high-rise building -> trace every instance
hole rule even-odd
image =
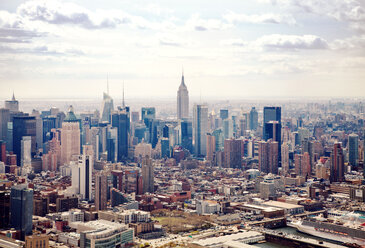
[[[310,157],[308,152],[304,152],[304,154],[295,154],[294,159],[295,167],[295,171],[297,175],[305,177],[306,176],[310,176],[311,174],[311,172]]]
[[[143,193],[149,192],[152,193],[154,192],[154,172],[152,163],[152,159],[146,156],[142,161],[142,169],[143,187]]]
[[[255,108],[256,107],[252,107],[252,108],[249,114],[249,126],[250,130],[256,130],[258,125],[258,113]]]
[[[31,158],[32,160],[31,151],[31,137],[29,136],[23,136],[22,140],[21,141],[21,166],[24,167],[30,167],[31,165]]]
[[[118,129],[115,127],[108,127],[107,132],[107,142],[106,146],[107,154],[107,160],[113,163],[117,162],[118,158]]]
[[[108,190],[107,177],[104,173],[99,173],[101,174],[97,174],[95,178],[95,206],[97,211],[100,210],[105,210],[107,206],[107,194]]]
[[[92,198],[92,179],[93,161],[92,156],[84,154],[79,156],[79,160],[71,165],[72,173],[72,181],[71,183],[75,193],[81,195],[82,199],[91,200]]]
[[[156,118],[156,111],[154,107],[142,107],[141,112],[141,118],[144,123],[145,123],[146,127],[149,127],[149,121]]]
[[[169,138],[162,137],[160,140],[161,144],[161,158],[169,158],[170,156],[170,145]]]
[[[220,109],[220,118],[223,120],[228,119],[229,115],[229,113],[228,109]]]
[[[104,92],[103,95],[103,102],[102,109],[101,122],[106,122],[111,123],[111,114],[114,109],[113,100],[109,94],[109,92],[107,93]]]
[[[78,156],[80,153],[80,120],[75,116],[73,108],[74,107],[70,106],[67,115],[62,124],[61,135],[61,164],[68,164],[72,159],[72,157]]]
[[[243,147],[243,143],[241,139],[235,139],[231,138],[233,139],[226,139],[224,142],[224,156],[225,162],[224,164],[226,168],[236,168],[241,169],[242,167]]]
[[[4,108],[0,108],[0,140],[2,140],[6,141],[7,140],[8,126],[8,122],[10,122],[10,113],[9,109]]]
[[[182,76],[181,83],[177,92],[177,118],[179,119],[188,118],[189,116],[189,93],[184,81],[184,74],[182,74]]]
[[[193,133],[192,126],[192,122],[188,120],[182,120],[180,123],[180,129],[181,135],[180,133],[181,141],[181,146],[185,149],[187,149],[191,154],[193,151],[192,141],[193,139],[192,137]]]
[[[351,166],[357,167],[358,163],[358,150],[359,136],[355,134],[351,134],[348,136],[348,140],[349,162]]]
[[[19,103],[15,98],[15,96],[13,92],[12,100],[6,100],[5,103],[5,108],[10,110],[10,112],[19,112]]]
[[[1,229],[5,229],[9,228],[10,222],[10,192],[8,191],[0,191],[0,227]]]
[[[331,158],[330,177],[330,181],[333,182],[341,182],[345,180],[345,175],[344,156],[343,151],[341,145],[341,143],[335,143],[334,146],[333,150],[331,154]]]
[[[215,145],[216,151],[220,151],[223,150],[224,146],[224,137],[222,129],[218,128],[219,129],[214,130],[212,134],[215,138],[216,145],[215,143]]]
[[[22,240],[24,240],[25,235],[32,235],[32,226],[33,204],[33,189],[28,188],[26,184],[18,185],[11,187],[11,227],[21,231]]]
[[[13,119],[13,151],[17,156],[17,165],[20,166],[21,164],[21,141],[23,138],[23,136],[30,136],[31,138],[31,152],[32,156],[35,155],[36,151],[36,120],[34,116],[14,116]]]
[[[223,122],[223,133],[224,139],[229,139],[233,137],[233,124],[232,120],[228,119],[224,119]]]
[[[194,106],[193,127],[193,140],[194,152],[195,156],[199,157],[203,157],[206,156],[206,135],[208,131],[208,107],[205,105],[203,105],[198,104]]]
[[[281,123],[278,121],[269,121],[265,123],[264,124],[264,140],[266,141],[270,139],[271,139],[274,141],[278,142],[279,146],[279,155],[279,164],[281,164]]]
[[[216,150],[216,146],[215,148],[216,143],[215,140],[215,136],[210,133],[207,133],[207,151],[206,160],[211,163],[214,161],[214,157]]]
[[[266,141],[268,142],[262,141],[258,143],[259,145],[258,149],[259,153],[259,168],[261,172],[267,173],[278,174],[278,142],[270,140]]]
[[[112,126],[117,128],[118,132],[118,143],[117,147],[118,151],[118,161],[123,161],[127,159],[128,157],[129,142],[130,128],[130,114],[129,107],[118,107],[118,111],[112,113]]]
[[[281,125],[281,107],[264,107],[263,114],[263,137],[266,137],[265,128],[265,123],[269,122],[270,121],[278,121]]]
[[[286,176],[289,172],[289,146],[285,141],[281,146],[281,154],[282,164],[281,162],[282,168],[282,175]]]
[[[43,117],[42,120],[43,143],[44,143],[52,139],[51,134],[51,130],[55,128],[56,128],[56,124],[57,118],[54,116],[46,116],[48,117]]]

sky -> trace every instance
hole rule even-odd
[[[124,83],[126,97],[146,98],[175,97],[184,70],[185,82],[191,96],[224,99],[261,97],[364,97],[365,87],[365,0],[209,0],[174,0],[148,1],[106,0],[100,1],[78,0],[29,0],[0,1],[0,99],[9,99],[13,92],[18,99],[82,98],[101,98],[109,80],[110,95],[114,98],[121,98]]]

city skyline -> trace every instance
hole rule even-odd
[[[183,4],[167,1],[157,1],[146,4],[142,1],[133,2],[109,0],[100,4],[79,0],[62,2],[58,1],[17,1],[0,3],[0,52],[2,56],[0,75],[0,99],[7,99],[14,90],[18,99],[53,98],[98,98],[106,86],[106,79],[109,74],[111,96],[116,99],[115,92],[122,92],[122,82],[124,81],[129,97],[173,97],[180,82],[181,66],[185,67],[185,75],[191,97],[204,97],[211,98],[216,96],[229,98],[248,97],[363,97],[364,85],[361,80],[364,76],[364,2],[353,0],[344,2],[310,1],[303,3],[293,0],[226,1],[222,3],[216,1],[210,2],[208,10],[203,3],[188,2]]]

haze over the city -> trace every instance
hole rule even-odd
[[[262,0],[256,1],[127,1],[123,0],[91,1],[80,0],[70,1],[13,1],[0,1],[0,99],[8,99],[14,90],[18,99],[57,98],[101,98],[101,91],[106,91],[106,83],[108,74],[111,96],[120,99],[124,80],[127,97],[175,97],[184,66],[185,81],[192,96],[228,98],[261,97],[360,97],[364,96],[365,36],[365,16],[364,1],[357,0],[335,1]]]

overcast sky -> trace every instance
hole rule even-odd
[[[251,97],[296,97],[315,96],[336,97],[341,96],[350,97],[357,96],[364,97],[365,87],[365,0],[359,0],[208,0],[163,0],[159,1],[123,0],[28,1],[14,0],[6,1],[0,0],[0,99],[9,98],[14,90],[17,98],[101,98],[106,88],[107,74],[109,79],[111,97],[121,98],[123,80],[127,97],[175,97],[181,79],[182,67],[184,67],[185,81],[191,96],[216,97],[224,98]]]

